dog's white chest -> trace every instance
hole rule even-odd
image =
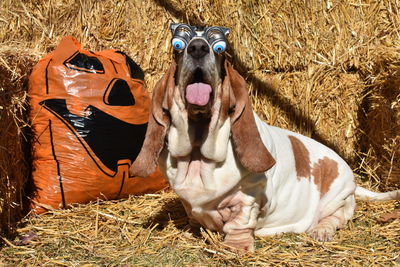
[[[166,175],[172,188],[176,193],[193,207],[203,206],[226,194],[238,185],[243,175],[243,169],[239,169],[233,152],[231,143],[229,141],[227,157],[225,161],[218,163],[208,160],[202,156],[199,151],[194,151],[187,157],[176,159],[171,156],[167,149],[164,149],[159,160],[160,166]]]

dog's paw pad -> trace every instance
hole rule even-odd
[[[255,251],[254,242],[239,242],[235,240],[236,241],[225,240],[223,243],[228,249],[232,251],[253,252]]]

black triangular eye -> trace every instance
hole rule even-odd
[[[137,79],[144,80],[144,73],[140,66],[134,61],[125,53],[121,51],[115,51],[125,56],[126,60],[126,63],[130,71],[131,78],[133,79]]]
[[[104,72],[104,68],[102,64],[98,58],[96,57],[92,57],[82,53],[77,52],[72,56],[64,62],[64,65],[71,69],[87,72],[103,74]]]
[[[107,105],[116,106],[130,106],[135,104],[135,100],[133,95],[128,84],[125,80],[114,78],[110,83],[107,88],[104,97],[104,101]]]

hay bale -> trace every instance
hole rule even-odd
[[[25,184],[30,176],[30,161],[29,136],[27,135],[29,128],[27,117],[27,80],[30,72],[35,62],[34,57],[21,50],[10,48],[3,48],[0,52],[0,236],[8,236],[14,233],[16,224],[23,214],[26,207],[24,189]]]
[[[360,145],[357,149],[360,153],[363,163],[361,166],[361,170],[368,179],[379,185],[381,189],[398,189],[400,185],[400,46],[390,48],[386,47],[374,51],[374,55],[376,60],[368,70],[364,73],[366,81],[365,95],[366,95],[362,104],[362,113],[360,119]]]
[[[253,105],[258,114],[272,125],[292,130],[313,138],[332,148],[350,163],[354,163],[356,159],[354,152],[357,147],[358,110],[360,103],[359,97],[364,89],[363,83],[358,74],[352,73],[344,73],[337,69],[313,64],[308,67],[307,71],[301,72],[290,72],[274,74],[270,74],[268,78],[260,84],[253,82],[250,88],[252,93]]]

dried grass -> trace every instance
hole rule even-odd
[[[101,201],[86,205],[81,205],[69,210],[55,210],[43,215],[34,215],[25,219],[25,226],[18,230],[20,238],[13,241],[7,240],[8,245],[0,251],[0,264],[27,266],[49,265],[70,266],[96,266],[100,265],[115,266],[265,266],[392,266],[400,264],[399,250],[400,240],[398,235],[400,228],[399,220],[379,225],[375,220],[383,211],[394,209],[395,203],[391,202],[377,204],[373,203],[361,202],[351,223],[344,229],[338,231],[334,241],[325,243],[316,242],[305,234],[283,234],[276,237],[256,238],[256,254],[236,254],[223,248],[221,235],[206,230],[194,231],[190,229],[183,207],[175,194],[171,192],[148,195],[115,201]]]
[[[25,54],[24,51],[4,47],[0,49],[0,235],[8,236],[14,232],[16,224],[22,217],[24,209],[26,204],[24,200],[25,193],[24,188],[30,174],[30,160],[29,137],[29,126],[27,118],[27,98],[26,85],[28,76],[35,62],[33,56]]]
[[[300,132],[329,145],[351,163],[354,170],[362,175],[364,186],[382,189],[399,188],[398,136],[400,103],[399,99],[400,19],[398,12],[400,4],[397,0],[369,1],[291,1],[175,0],[117,1],[73,0],[21,1],[1,0],[0,6],[0,43],[3,48],[14,50],[12,58],[0,51],[0,83],[8,79],[6,90],[0,92],[1,109],[0,130],[0,189],[1,207],[0,226],[3,234],[9,233],[18,217],[9,212],[14,202],[20,202],[22,186],[29,174],[26,162],[29,154],[24,145],[22,130],[26,121],[24,81],[31,65],[17,69],[18,62],[44,55],[52,50],[64,35],[74,35],[86,49],[97,50],[113,48],[124,51],[142,66],[146,74],[145,79],[150,90],[166,69],[171,59],[169,24],[173,21],[195,24],[222,25],[231,28],[229,53],[235,66],[250,84],[250,91],[256,112],[271,124]],[[361,203],[354,219],[347,228],[339,232],[334,242],[322,244],[313,242],[305,235],[288,235],[257,239],[257,254],[236,256],[220,247],[221,236],[205,231],[197,235],[188,232],[185,214],[174,193],[167,193],[152,195],[111,202],[101,202],[68,210],[54,211],[42,216],[29,216],[24,221],[25,226],[19,229],[20,240],[10,241],[0,252],[0,264],[41,265],[135,265],[325,265],[384,266],[399,265],[399,220],[381,226],[374,221],[379,213],[392,210],[397,203],[371,204]]]
[[[375,60],[371,70],[365,76],[367,94],[363,101],[364,110],[360,117],[360,122],[363,126],[362,132],[360,132],[360,152],[365,160],[362,170],[362,172],[368,172],[374,180],[380,184],[382,188],[399,188],[400,180],[400,93],[400,45],[393,47],[374,51]]]
[[[251,86],[254,107],[261,116],[271,125],[275,125],[298,132],[311,137],[325,144],[334,149],[346,159],[348,163],[353,163],[358,159],[354,152],[358,140],[356,135],[360,125],[357,119],[357,113],[361,103],[359,96],[363,93],[364,87],[357,73],[343,73],[324,66],[310,65],[305,72],[288,72],[276,74],[269,74],[266,79],[268,86],[264,87]],[[270,92],[280,92],[274,94]]]

